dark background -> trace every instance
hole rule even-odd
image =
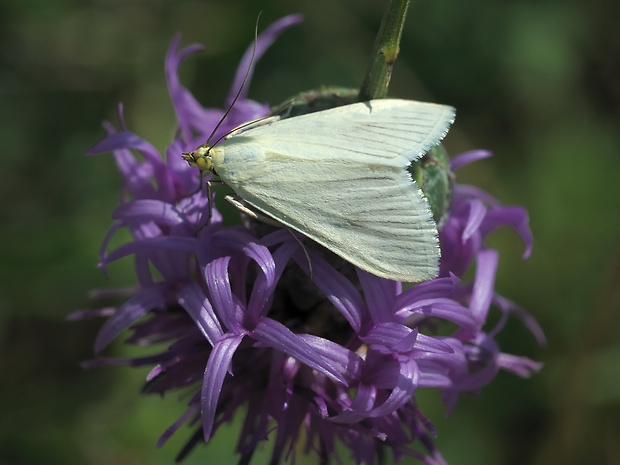
[[[85,158],[84,151],[104,136],[101,120],[116,120],[116,105],[124,102],[128,128],[163,150],[171,139],[174,119],[163,75],[164,56],[174,32],[182,31],[184,45],[200,41],[207,50],[189,59],[182,68],[182,80],[206,106],[222,106],[240,56],[252,40],[256,16],[262,8],[261,27],[289,13],[303,12],[306,22],[284,33],[259,63],[249,92],[253,99],[274,104],[297,92],[324,84],[360,85],[386,2],[374,0],[77,1],[10,0],[0,3],[0,216],[0,465],[61,464],[169,464],[190,431],[184,428],[161,450],[154,449],[157,438],[185,409],[174,394],[163,400],[138,395],[146,370],[111,368],[83,371],[77,363],[92,357],[92,343],[101,321],[65,322],[67,313],[92,306],[88,290],[133,284],[131,259],[112,265],[108,282],[95,267],[99,245],[111,221],[109,215],[117,204],[120,180],[110,156]],[[546,0],[532,1],[413,1],[389,95],[455,105],[458,118],[445,143],[451,154],[480,147],[492,150],[496,156],[461,170],[459,180],[484,188],[506,204],[523,204],[530,212],[535,247],[531,259],[521,261],[522,243],[510,229],[494,233],[489,242],[501,252],[497,290],[531,311],[548,335],[548,347],[540,348],[519,322],[512,320],[500,338],[504,350],[545,362],[543,372],[526,381],[504,372],[477,397],[463,398],[447,420],[436,392],[419,392],[422,408],[438,428],[438,443],[450,465],[620,463],[620,314],[620,185],[619,176],[620,36],[617,31],[620,2]],[[199,448],[185,463],[233,463],[234,427],[220,432],[211,446]],[[137,354],[116,343],[105,355]],[[265,463],[268,450],[253,463]]]

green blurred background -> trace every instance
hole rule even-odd
[[[88,290],[133,284],[131,259],[111,266],[109,281],[95,267],[99,245],[111,222],[110,214],[117,204],[120,180],[110,156],[85,158],[84,151],[104,136],[101,120],[116,120],[117,102],[124,102],[127,126],[162,150],[171,139],[174,119],[163,76],[163,59],[174,32],[183,32],[183,44],[204,43],[205,51],[189,59],[182,68],[182,80],[206,106],[221,106],[240,57],[251,41],[257,13],[263,9],[262,27],[289,13],[303,12],[306,22],[287,31],[259,63],[249,93],[255,100],[277,103],[292,94],[324,84],[360,85],[386,2],[375,0],[202,0],[72,0],[5,0],[0,5],[0,188],[2,228],[0,239],[0,465],[62,464],[169,464],[191,431],[184,428],[160,450],[154,449],[157,438],[182,412],[185,404],[172,395],[165,399],[138,395],[146,369],[110,368],[82,371],[77,364],[92,357],[92,343],[102,320],[66,323],[67,313],[92,306]],[[511,230],[495,232],[489,242],[501,252],[497,289],[532,312],[548,335],[548,346],[542,349],[515,319],[500,337],[503,350],[545,362],[543,372],[526,381],[504,372],[477,397],[464,397],[447,420],[436,392],[420,392],[422,408],[438,428],[438,444],[449,464],[620,464],[620,251],[618,245],[620,222],[619,142],[620,68],[619,2],[417,0],[412,3],[389,95],[455,105],[459,116],[445,143],[451,154],[475,148],[493,149],[494,157],[461,170],[459,180],[484,188],[506,204],[522,204],[529,210],[535,239],[532,258],[522,261],[523,244]],[[207,447],[199,447],[185,463],[233,463],[235,432],[232,426]],[[118,342],[105,355],[128,354]],[[268,448],[253,463],[267,463]]]

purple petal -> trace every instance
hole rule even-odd
[[[206,140],[210,130],[216,125],[225,112],[219,109],[205,109],[185,87],[181,85],[178,76],[178,70],[183,60],[191,54],[203,49],[202,45],[196,44],[191,45],[179,51],[181,35],[176,34],[169,48],[165,62],[165,71],[170,95],[184,139],[187,145],[183,150],[191,150],[196,144],[193,130],[199,133],[197,139]]]
[[[320,337],[307,334],[299,334],[298,337],[310,346],[324,359],[332,366],[336,368],[339,373],[343,374],[346,378],[353,379],[358,379],[362,368],[363,360],[359,355],[342,346],[341,345]]]
[[[167,441],[191,416],[196,414],[198,408],[191,407],[180,417],[161,435],[156,444],[158,448],[162,447]]]
[[[138,253],[134,258],[136,273],[138,281],[139,286],[143,288],[147,288],[151,287],[154,283],[151,267],[149,263],[148,257],[142,253]]]
[[[530,360],[530,359],[509,354],[501,353],[498,358],[498,365],[502,368],[524,378],[530,378],[534,372],[538,372],[542,368],[543,364]]]
[[[520,236],[526,245],[526,250],[523,255],[524,259],[529,257],[531,253],[533,239],[531,230],[529,226],[529,217],[527,211],[521,207],[500,207],[492,209],[487,213],[484,223],[481,228],[482,233],[486,235],[497,228],[508,225],[512,226]]]
[[[135,140],[138,137],[129,131],[115,131],[86,151],[86,155],[96,155],[111,152],[116,150],[129,148]]]
[[[214,260],[205,267],[205,280],[207,284],[213,305],[217,314],[224,324],[228,331],[238,334],[244,333],[240,325],[243,318],[243,310],[240,305],[237,298],[233,295],[229,279],[228,266],[230,261],[230,257],[224,257]]]
[[[356,397],[348,410],[330,420],[337,423],[356,423],[368,418],[390,415],[401,407],[411,399],[416,389],[420,374],[416,362],[411,359],[404,358],[399,363],[394,360],[389,363],[383,362],[372,365],[372,384],[361,384],[357,390]],[[376,387],[391,389],[389,397],[379,406],[374,406],[376,399]]]
[[[134,201],[124,204],[117,208],[112,214],[112,219],[124,220],[154,221],[158,223],[170,225],[181,224],[186,220],[177,209],[175,206],[169,203],[153,199],[139,199]]]
[[[450,170],[454,172],[461,168],[461,167],[465,165],[481,159],[487,158],[492,156],[492,152],[485,150],[472,150],[460,154],[451,158],[450,163]]]
[[[235,227],[213,234],[213,242],[219,247],[236,251],[240,250],[247,256],[253,260],[259,265],[269,281],[273,283],[274,277],[274,271],[275,265],[273,262],[273,258],[267,247],[263,245],[245,229],[240,227]]]
[[[454,387],[453,383],[446,368],[435,363],[424,360],[417,360],[420,371],[420,378],[418,384],[419,387],[427,388],[429,387],[443,389],[450,389]]]
[[[395,299],[395,295],[401,291],[402,284],[394,281],[380,278],[361,270],[357,271],[364,294],[369,313],[372,320],[375,324],[390,322],[394,320]]]
[[[350,424],[357,423],[369,417],[368,413],[371,409],[376,399],[377,391],[376,387],[372,384],[362,384],[358,386],[355,398],[347,410],[335,416],[330,418],[330,421],[341,424]]]
[[[465,227],[462,234],[462,242],[464,243],[468,241],[472,236],[478,232],[479,228],[485,218],[487,212],[486,208],[482,202],[477,200],[473,200],[469,202],[469,213]]]
[[[224,380],[231,364],[234,353],[241,342],[244,336],[240,335],[231,336],[229,335],[216,343],[211,353],[205,369],[201,393],[202,426],[205,442],[210,439],[212,429],[217,409],[218,402]]]
[[[274,292],[276,283],[275,274],[275,262],[268,248],[256,241],[258,240],[240,228],[233,231],[229,230],[225,233],[216,233],[213,238],[217,245],[224,247],[230,247],[241,251],[248,257],[256,262],[262,272],[257,276],[250,296],[250,300],[247,306],[247,315],[251,321],[257,322],[264,313],[268,311],[268,304]]]
[[[273,260],[275,265],[274,278],[274,282],[278,282],[288,263],[294,252],[300,249],[300,246],[294,239],[290,238],[290,240],[283,241],[282,246],[281,244],[273,254]],[[261,243],[265,244],[261,238]]]
[[[368,332],[359,338],[367,344],[376,344],[391,347],[398,344],[412,333],[417,334],[414,330],[403,325],[395,323],[383,323],[374,325]]]
[[[359,338],[367,344],[374,344],[387,347],[395,351],[404,352],[414,350],[420,350],[431,353],[441,353],[452,352],[452,348],[438,339],[422,335],[408,327],[395,323],[385,323],[374,326],[367,334]]]
[[[469,310],[457,302],[451,299],[441,298],[443,299],[435,299],[421,300],[417,302],[415,307],[410,310],[410,314],[405,318],[404,323],[408,326],[417,326],[421,320],[431,317],[439,318],[453,322],[463,328],[474,332],[479,326],[478,322],[473,316]]]
[[[143,239],[126,244],[116,249],[106,258],[106,263],[112,262],[128,255],[140,253],[152,253],[164,251],[169,251],[180,252],[189,254],[193,254],[196,249],[196,238],[192,237],[181,237],[163,236],[149,239]]]
[[[317,286],[336,308],[347,320],[355,332],[359,331],[361,327],[362,317],[365,307],[361,296],[350,281],[337,271],[322,258],[311,250],[308,250],[312,264],[314,277],[314,282]],[[304,271],[308,272],[308,266],[305,257],[294,256],[296,262]]]
[[[99,250],[99,267],[102,268],[105,277],[108,278],[107,267],[107,263],[109,263],[107,251],[108,246],[112,238],[118,229],[120,229],[123,225],[119,222],[114,222],[106,234],[102,242],[101,246]]]
[[[269,318],[263,318],[251,333],[252,337],[264,344],[288,355],[323,374],[335,381],[346,385],[346,382],[340,373],[323,358],[320,353],[316,352],[300,338],[283,325]]]
[[[493,296],[493,291],[498,260],[498,253],[494,250],[484,250],[479,252],[478,256],[474,286],[471,299],[469,306],[473,315],[477,320],[480,327],[483,325],[488,313]]]
[[[497,364],[494,356],[491,356],[483,366],[476,371],[467,375],[467,376],[457,380],[456,385],[459,391],[474,391],[480,389],[489,383],[497,374],[499,368]],[[487,340],[485,349],[492,354],[498,353],[497,345],[492,340]],[[493,346],[491,349],[491,343]]]
[[[447,297],[451,295],[460,279],[456,276],[452,274],[448,277],[442,278],[437,278],[430,281],[423,282],[409,288],[396,296],[395,307],[399,309],[406,309],[414,306],[417,301],[435,298]]]
[[[192,282],[187,285],[182,287],[177,294],[178,302],[187,312],[212,346],[224,335],[224,333],[210,302],[197,282]]]
[[[152,145],[136,135],[127,131],[120,131],[109,135],[86,152],[87,155],[93,155],[123,149],[131,149],[138,150],[145,158],[150,163],[156,166],[164,164],[159,153]]]
[[[105,317],[109,317],[113,315],[117,309],[114,307],[103,307],[105,308],[93,309],[89,309],[76,311],[69,314],[66,318],[67,321],[73,321],[92,318]]]
[[[137,293],[117,309],[115,313],[105,322],[98,335],[95,342],[95,352],[99,352],[126,328],[143,316],[149,311],[158,308],[163,308],[166,304],[160,287],[150,287],[152,288],[142,290]]]
[[[508,299],[495,294],[493,300],[494,303],[504,312],[513,314],[522,321],[522,322],[534,336],[539,345],[543,346],[546,345],[546,338],[544,332],[536,320],[526,311]]]
[[[369,414],[370,417],[380,417],[385,415],[389,415],[396,411],[406,403],[410,401],[413,396],[418,385],[420,374],[417,364],[414,360],[401,357],[399,365],[399,370],[396,382],[393,386],[390,379],[390,387],[392,390],[387,400],[380,405],[374,408]],[[392,377],[391,369],[387,376],[382,373],[383,370],[377,370],[377,378],[385,377],[390,378]]]
[[[487,192],[477,187],[463,184],[455,184],[453,192],[455,199],[455,204],[463,203],[473,199],[484,201],[482,202],[493,207],[500,207],[501,203]]]

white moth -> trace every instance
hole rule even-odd
[[[233,189],[239,197],[253,208],[312,239],[356,266],[378,276],[395,280],[414,282],[427,280],[437,276],[440,253],[436,227],[428,203],[421,190],[408,173],[407,166],[422,156],[445,136],[455,116],[455,109],[449,106],[403,100],[386,99],[357,103],[264,124],[254,124],[231,133],[219,144],[213,147],[205,145],[183,156],[191,165],[212,173]]]

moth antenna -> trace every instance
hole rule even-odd
[[[233,100],[229,106],[227,110],[214,129],[208,139],[205,145],[209,146],[211,140],[221,125],[232,109],[234,105],[238,99],[246,83],[252,69],[253,64],[255,56],[257,45],[257,41],[259,20],[262,13],[262,11],[258,14],[255,26],[255,38],[251,57],[249,65],[242,83],[238,91]],[[222,137],[218,139],[214,145],[215,145],[226,136],[222,136]]]
[[[237,131],[246,127],[249,126],[255,125],[257,122],[273,118],[273,116],[267,115],[266,116],[244,123],[236,127],[226,134],[217,139],[213,146],[217,146],[218,143],[229,135],[236,132]]]

